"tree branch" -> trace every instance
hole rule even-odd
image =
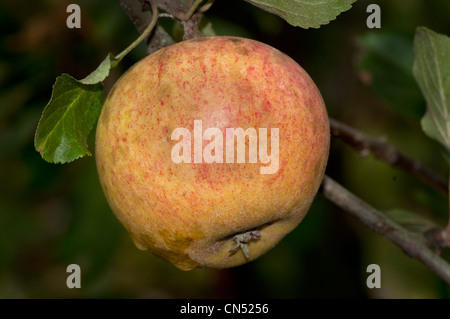
[[[449,193],[448,183],[441,177],[431,170],[425,167],[418,161],[409,157],[398,150],[398,149],[379,138],[372,136],[366,134],[345,124],[333,119],[330,119],[331,134],[353,147],[361,156],[366,156],[371,153],[374,157],[383,161],[394,167],[401,169],[405,171],[443,195],[448,197]]]
[[[150,23],[144,30],[138,38],[129,46],[115,57],[115,60],[119,61],[132,50],[147,37],[149,36],[149,35],[153,30],[156,25],[158,18],[159,15],[158,8],[154,0],[149,0],[152,8],[152,18]]]
[[[186,13],[187,12],[189,11],[189,6],[178,0],[157,0],[158,7],[170,14],[176,17],[177,19],[182,20],[182,19]]]
[[[148,10],[143,10],[144,6],[144,0],[119,0],[120,5],[135,26],[139,33],[142,33],[148,25],[151,19],[152,15]],[[158,6],[160,1],[155,1]]]
[[[160,16],[169,17],[180,20],[179,21],[183,24],[184,30],[183,40],[195,38],[200,36],[199,25],[202,16],[202,12],[196,12],[204,7],[208,8],[212,3],[208,3],[199,9],[198,7],[202,1],[197,0],[190,6],[189,6],[178,0],[155,0],[156,5],[167,13],[160,14]],[[144,9],[149,1],[144,0],[118,0],[121,6],[140,33],[144,31],[151,18],[151,13],[147,10]],[[173,43],[169,35],[159,26],[153,36],[154,39],[156,35],[161,39],[156,38],[154,43],[149,43],[148,53],[150,54],[160,48],[158,45]]]
[[[350,213],[364,224],[377,233],[383,236],[398,246],[408,255],[419,260],[449,284],[450,284],[450,264],[436,254],[427,246],[425,237],[421,235],[407,230],[359,198],[329,177],[325,175],[322,185],[322,190],[325,197],[332,202],[345,211]]]
[[[144,29],[146,25],[147,26],[151,16],[148,11],[144,10],[143,9],[146,3],[146,0],[119,0],[120,5],[141,34]],[[180,20],[189,11],[189,7],[180,1],[178,0],[156,0],[155,2],[158,7],[173,16]]]
[[[189,20],[183,21],[182,22],[184,29],[184,31],[183,40],[187,40],[200,37],[201,35],[199,28],[199,25],[202,15],[201,13],[194,13]]]

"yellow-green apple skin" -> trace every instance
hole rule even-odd
[[[327,113],[321,94],[308,74],[291,58],[268,45],[249,39],[219,36],[189,40],[161,49],[138,62],[119,79],[107,97],[98,122],[96,134],[96,161],[100,182],[111,209],[129,233],[138,248],[147,249],[186,271],[196,267],[225,268],[240,265],[257,258],[269,250],[300,223],[306,214],[322,181],[328,157],[330,133]],[[172,132],[177,128],[186,128],[193,134],[195,120],[202,120],[203,133],[207,128],[219,128],[223,133],[228,128],[256,128],[279,129],[279,168],[274,174],[261,174],[260,168],[269,164],[247,162],[243,163],[175,163],[171,157],[172,149],[180,140],[172,140]],[[248,242],[249,258],[240,250],[229,253],[235,245],[234,236],[255,229],[260,231],[261,239]],[[250,151],[247,139],[246,152]],[[267,141],[270,149],[270,133]],[[205,140],[203,147],[210,142]]]

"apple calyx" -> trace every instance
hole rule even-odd
[[[250,259],[250,255],[249,251],[248,242],[252,241],[253,240],[259,240],[261,236],[261,234],[259,230],[254,230],[246,232],[234,236],[232,240],[236,242],[236,245],[228,252],[233,253],[238,249],[241,248],[242,251],[247,259]]]

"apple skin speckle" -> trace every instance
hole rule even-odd
[[[274,246],[300,223],[306,214],[320,186],[328,158],[330,133],[327,112],[319,90],[305,71],[287,55],[265,44],[248,39],[232,37],[212,37],[185,41],[162,49],[143,59],[132,67],[118,80],[105,102],[98,123],[96,137],[96,160],[100,182],[111,209],[128,232],[138,248],[147,249],[187,271],[196,267],[221,268],[237,266],[259,257]],[[279,170],[274,174],[260,174],[261,163],[174,163],[171,158],[171,149],[178,142],[169,138],[175,128],[186,128],[193,133],[194,120],[202,120],[203,128],[218,128],[223,132],[228,128],[275,128],[279,128]],[[235,244],[233,236],[255,229],[260,230],[261,236],[259,240],[249,242],[250,259],[240,252],[229,254]]]

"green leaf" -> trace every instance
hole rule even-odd
[[[356,0],[244,0],[266,11],[270,12],[279,16],[292,25],[304,28],[318,28],[322,25],[327,24],[341,13],[350,9],[352,3],[356,2]]]
[[[88,149],[86,140],[93,126],[99,117],[102,105],[103,91],[102,81],[109,75],[110,69],[116,67],[120,60],[116,60],[113,54],[109,53],[106,57],[94,71],[82,80],[77,80],[67,74],[63,74],[57,78],[53,87],[52,96],[44,110],[36,131],[35,138],[35,148],[41,155],[44,160],[53,163],[65,163],[70,162],[80,157],[91,154]]]
[[[427,112],[421,122],[423,131],[430,137],[438,141],[445,146],[447,150],[450,150],[450,120],[449,116],[450,112],[450,38],[446,36],[433,31],[424,27],[419,27],[416,31],[414,42],[415,61],[413,68],[413,73],[427,103]]]
[[[211,22],[203,16],[199,24],[199,29],[201,33],[202,37],[210,37],[215,36],[217,35],[215,31]]]
[[[96,84],[101,82],[109,75],[110,69],[115,67],[120,61],[114,59],[114,55],[110,52],[106,57],[97,68],[97,69],[90,74],[88,76],[81,80],[79,82],[90,85],[91,84]]]
[[[101,83],[91,84],[84,84],[67,74],[63,74],[57,78],[53,88],[52,96],[50,101],[45,108],[36,131],[35,140],[35,148],[40,153],[44,160],[54,163],[64,163],[69,162],[86,155],[90,155],[86,141],[89,134],[92,128],[99,116],[102,104],[103,92],[103,87]],[[92,83],[94,80],[91,78],[88,82]],[[102,78],[99,75],[97,79]]]
[[[398,113],[410,119],[419,121],[425,111],[425,104],[420,90],[416,83],[412,73],[412,68],[414,60],[413,42],[412,38],[393,33],[375,32],[368,32],[357,40],[364,50],[358,65],[359,69],[368,73],[361,73],[367,81],[376,93],[381,97]]]

